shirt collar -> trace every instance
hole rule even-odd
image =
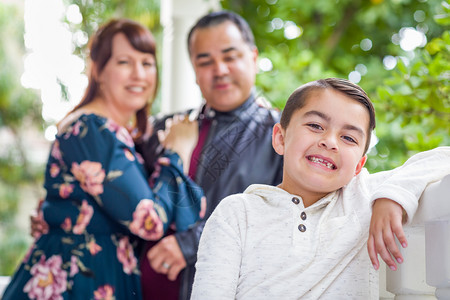
[[[199,117],[200,119],[204,118],[213,119],[223,120],[234,119],[241,116],[243,112],[249,109],[255,102],[255,96],[254,92],[252,92],[245,102],[242,105],[235,109],[231,111],[225,112],[216,111],[210,107],[205,103],[202,108]]]

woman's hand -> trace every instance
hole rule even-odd
[[[180,115],[175,115],[173,118],[166,121],[166,129],[158,131],[158,137],[162,145],[167,149],[169,149],[177,153],[182,158],[184,171],[187,175],[189,169],[190,161],[192,153],[198,141],[198,122],[189,120],[188,116]]]

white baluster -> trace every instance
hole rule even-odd
[[[411,225],[405,228],[405,233],[408,240],[408,248],[404,249],[401,248],[405,261],[396,272],[387,269],[386,274],[386,290],[394,294],[396,300],[428,299],[450,300],[450,175],[447,175],[445,178],[438,182],[429,185],[422,196],[417,212]]]

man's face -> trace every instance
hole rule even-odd
[[[249,96],[254,85],[257,68],[256,64],[258,53],[256,48],[252,49],[243,39],[239,29],[231,22],[227,21],[218,25],[211,27],[198,29],[193,33],[190,43],[190,57],[196,76],[196,80],[206,101],[213,109],[224,112],[234,110],[244,103]]]

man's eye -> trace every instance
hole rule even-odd
[[[201,67],[207,66],[212,64],[212,61],[201,61],[196,64]]]
[[[231,62],[235,60],[236,58],[236,56],[227,56],[229,57],[225,57],[224,60],[227,62]]]

